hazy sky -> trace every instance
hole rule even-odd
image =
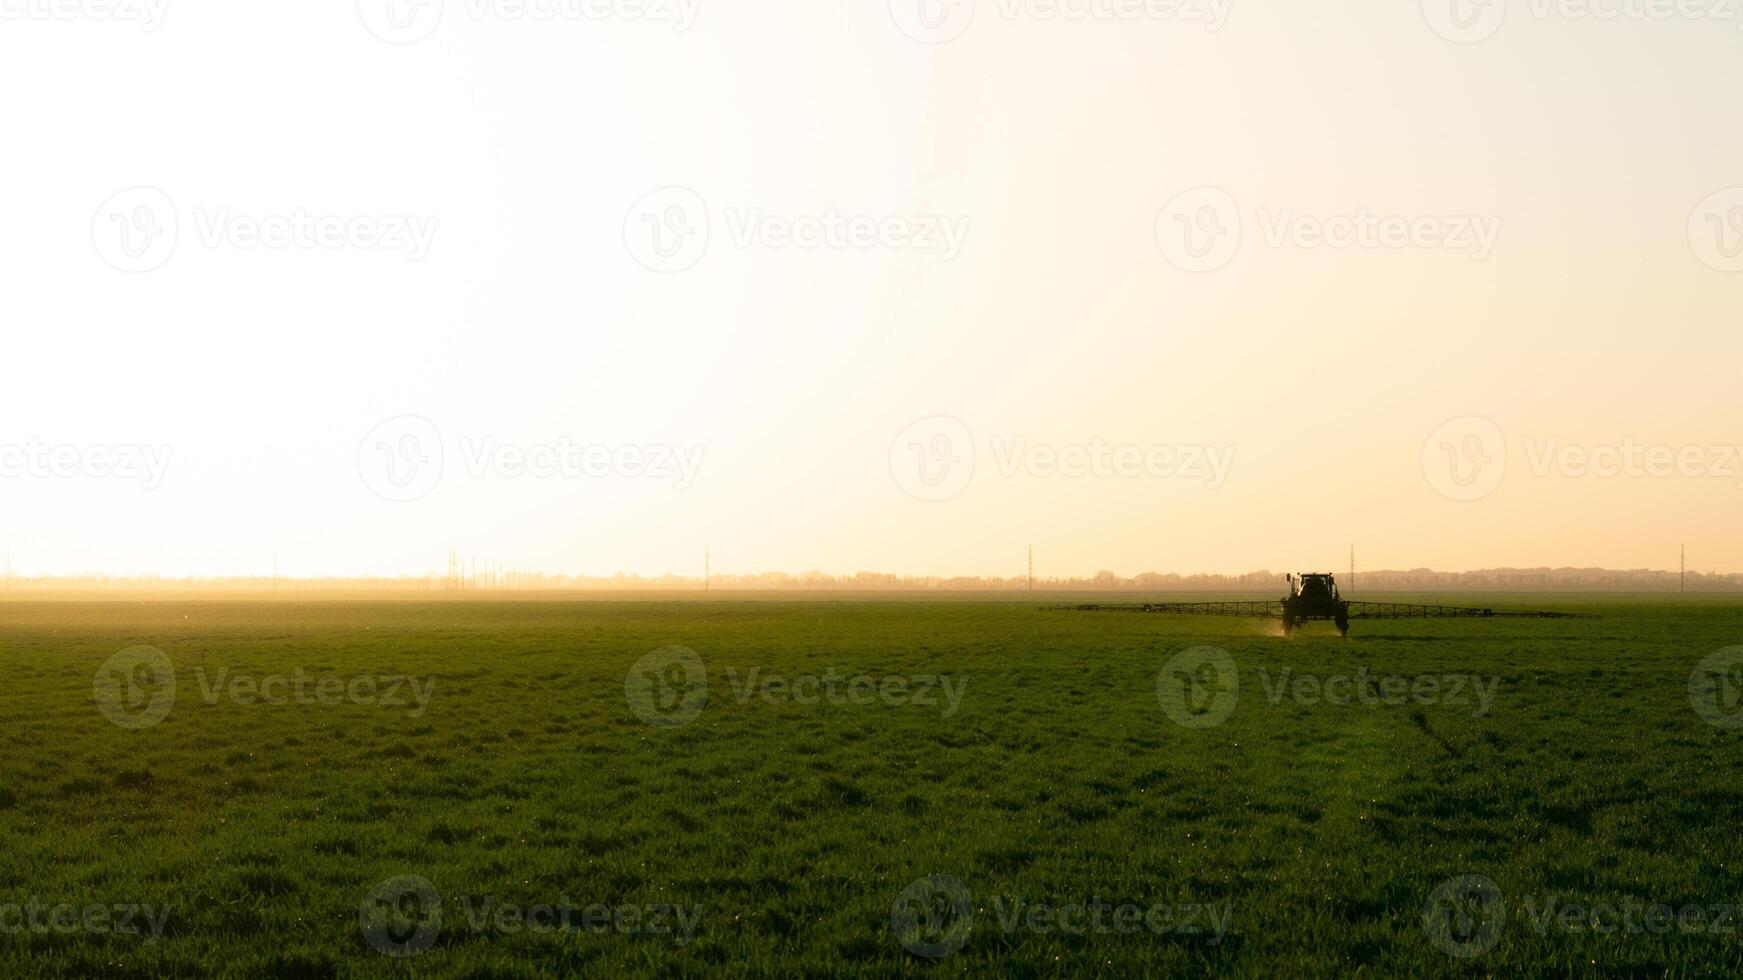
[[[1367,567],[1538,565],[1673,566],[1682,541],[1698,569],[1743,570],[1743,383],[1742,24],[1717,0],[1706,18],[1648,16],[1652,5],[1284,0],[712,4],[690,0],[362,0],[270,5],[200,0],[0,0],[0,120],[9,150],[0,201],[6,379],[0,390],[0,539],[20,573],[258,574],[397,574],[440,568],[447,548],[543,572],[699,572],[705,543],[718,570],[1020,574],[1029,543],[1043,575],[1341,567],[1352,542]]]

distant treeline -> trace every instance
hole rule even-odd
[[[713,591],[970,592],[1025,592],[1032,587],[1027,577],[968,576],[935,577],[863,572],[842,577],[814,571],[797,574],[716,575],[705,581],[702,577],[617,575],[603,577],[494,572],[486,576],[458,578],[441,575],[312,579],[304,578],[24,577],[0,579],[0,592],[112,590],[123,591],[305,591],[488,592],[493,591]],[[1484,592],[1678,592],[1684,580],[1674,571],[1579,568],[1503,569],[1440,573],[1431,569],[1359,571],[1352,583],[1340,574],[1340,584],[1346,593],[1479,591]],[[1187,575],[1147,572],[1127,578],[1105,570],[1092,577],[1035,578],[1032,588],[1040,592],[1201,592],[1270,594],[1284,589],[1282,572],[1259,571],[1238,575]],[[1743,574],[1687,573],[1688,592],[1743,592]]]

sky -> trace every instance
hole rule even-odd
[[[0,548],[27,574],[300,575],[413,575],[442,568],[448,551],[551,574],[700,574],[706,548],[716,571],[1021,575],[1029,545],[1043,576],[1342,567],[1353,544],[1364,567],[1674,566],[1680,544],[1697,570],[1742,571],[1743,140],[1732,95],[1743,86],[1743,18],[1718,0],[1669,14],[1643,0],[1301,4],[1284,0],[917,0],[729,5],[703,0],[343,0],[276,6],[199,0],[0,0],[0,122],[11,150],[0,187],[0,324],[8,369],[0,389]]]

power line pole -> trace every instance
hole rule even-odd
[[[1353,592],[1355,588],[1356,576],[1355,551],[1353,543],[1350,547],[1349,566],[1349,590]]]
[[[1033,548],[1031,544],[1028,548],[1027,565],[1027,583],[1028,591],[1032,593],[1034,590],[1034,577]]]
[[[1681,547],[1681,556],[1679,568],[1679,594],[1686,594],[1686,544]]]

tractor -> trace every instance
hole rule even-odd
[[[1291,592],[1281,600],[1283,635],[1291,636],[1296,626],[1309,621],[1333,621],[1341,638],[1349,635],[1350,602],[1341,598],[1333,575],[1328,573],[1305,573],[1287,577]]]
[[[1330,621],[1335,623],[1340,637],[1348,637],[1351,619],[1382,620],[1460,618],[1531,618],[1538,619],[1593,618],[1588,614],[1548,611],[1500,610],[1483,607],[1461,607],[1380,601],[1353,601],[1342,598],[1332,573],[1306,573],[1287,577],[1291,592],[1280,600],[1249,600],[1200,602],[1155,602],[1138,605],[1112,605],[1096,604],[1059,607],[1071,610],[1275,619],[1281,617],[1283,636],[1291,637],[1296,626],[1312,621]]]

